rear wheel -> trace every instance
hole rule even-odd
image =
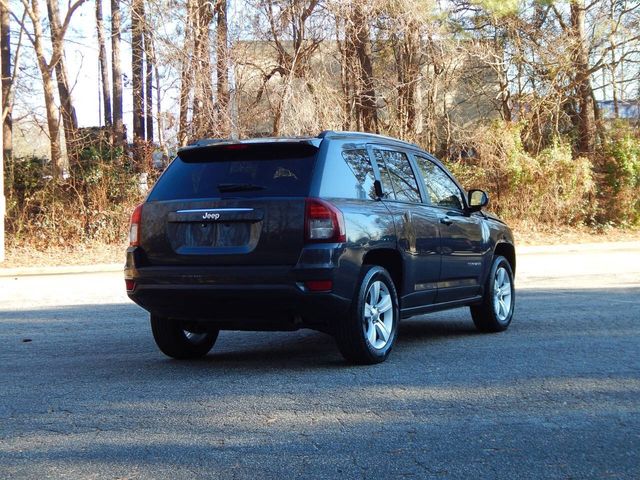
[[[485,285],[483,300],[481,304],[470,307],[471,313],[474,323],[479,330],[485,332],[498,332],[506,330],[511,322],[513,315],[515,303],[515,291],[513,273],[510,265],[506,258],[498,255],[494,259],[491,270]]]
[[[382,362],[387,358],[395,342],[399,319],[399,310],[396,290],[393,282],[388,272],[380,266],[365,266],[362,273],[359,288],[349,315],[339,324],[336,335],[336,341],[341,352],[348,361],[359,364],[373,364]]]
[[[184,323],[173,319],[151,315],[150,319],[152,331],[155,341],[160,350],[166,355],[178,359],[190,359],[203,357],[211,350],[218,336],[219,330],[206,330],[196,325]]]

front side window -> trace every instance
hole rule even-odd
[[[388,150],[374,150],[375,157],[379,167],[383,189],[393,199],[392,191],[395,195],[395,200],[417,203],[421,201],[418,185],[406,153]]]
[[[426,190],[430,200],[433,205],[446,208],[463,209],[463,200],[461,192],[457,185],[453,181],[438,165],[424,157],[416,156],[415,158],[423,176]]]

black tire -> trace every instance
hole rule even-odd
[[[512,320],[515,306],[515,289],[513,273],[511,266],[504,256],[495,256],[491,269],[485,285],[482,303],[470,307],[472,318],[477,329],[483,332],[498,332],[506,330],[509,326]]]
[[[363,267],[358,288],[349,314],[339,323],[336,333],[336,339],[339,350],[347,361],[357,364],[374,364],[382,362],[388,357],[397,337],[398,326],[400,318],[396,288],[388,272],[383,267],[371,265]],[[382,306],[380,312],[376,308],[368,310],[369,316],[365,315],[365,307],[375,294],[376,282],[378,290],[376,306]],[[392,304],[387,309],[388,301]]]
[[[178,359],[191,359],[203,357],[211,350],[218,336],[218,330],[202,330],[192,327],[194,326],[187,327],[182,323],[172,319],[151,315],[150,320],[153,336],[158,347],[167,356]]]

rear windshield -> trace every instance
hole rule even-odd
[[[226,146],[199,147],[181,152],[159,179],[148,198],[149,201],[258,196],[308,196],[311,177],[315,163],[317,148],[309,144],[287,143],[270,143],[268,144],[237,144]]]

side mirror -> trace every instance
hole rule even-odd
[[[475,189],[468,192],[468,203],[470,212],[480,211],[483,208],[487,206],[489,202],[489,198],[486,192],[479,190]]]
[[[381,182],[379,180],[375,180],[374,183],[374,188],[376,196],[380,199],[384,198],[384,194],[383,194]]]

